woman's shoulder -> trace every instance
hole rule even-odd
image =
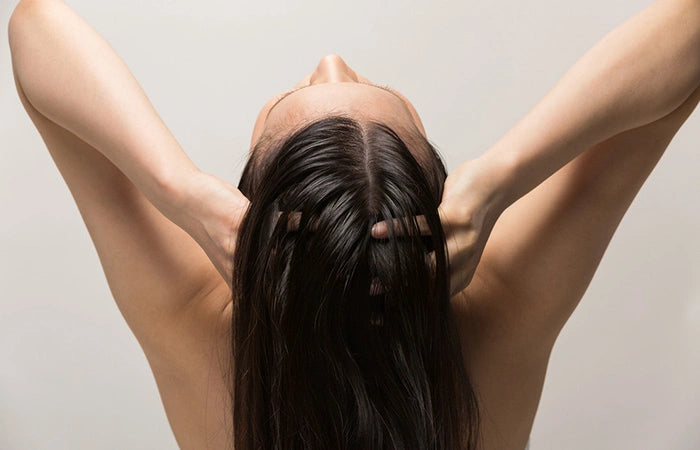
[[[168,330],[171,343],[169,347],[145,352],[156,382],[169,423],[180,448],[228,448],[228,435],[231,429],[230,412],[230,388],[226,381],[230,354],[231,294],[227,284],[222,280],[221,285],[188,306]]]
[[[482,273],[474,276],[468,287],[450,300],[462,348],[464,364],[473,387],[476,391],[482,416],[481,429],[484,448],[514,449],[521,450],[527,443],[539,403],[552,345],[544,342],[535,342],[514,308],[510,310],[502,305],[513,305],[517,300],[513,293]]]

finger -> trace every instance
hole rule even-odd
[[[465,275],[458,272],[460,270],[454,267],[450,267],[450,273],[448,273],[449,283],[449,296],[452,298],[464,289],[471,281],[472,273],[467,280],[460,279],[459,275]],[[427,259],[428,266],[432,274],[436,274],[436,251],[432,251],[427,255]]]
[[[301,218],[301,212],[292,211],[287,214],[287,231],[294,231],[298,230]],[[281,215],[286,211],[278,211],[278,222]]]
[[[298,211],[292,211],[287,213],[287,231],[297,231],[300,225],[302,213]],[[308,224],[308,228],[312,231],[316,231],[317,224],[316,221],[313,221]],[[285,212],[283,211],[278,211],[278,221],[280,216]]]
[[[389,238],[389,230],[387,225],[387,221],[381,221],[374,224],[371,231],[371,236],[374,238]],[[430,229],[424,215],[417,215],[419,216],[414,216],[419,227],[420,235],[431,235]],[[401,236],[404,234],[400,226],[402,219],[392,219],[396,236]],[[407,229],[408,225],[406,225]]]
[[[388,292],[388,288],[385,287],[381,282],[378,277],[373,277],[371,281],[370,288],[370,295],[373,296],[379,295]]]
[[[452,273],[448,273],[449,283],[449,294],[450,298],[454,297],[460,290],[460,283]],[[436,251],[431,251],[427,256],[427,260],[428,266],[432,274],[435,276],[437,268],[436,265]],[[450,272],[454,272],[454,268],[450,268]]]
[[[433,251],[429,252],[428,255],[428,263],[430,270],[434,273],[436,269],[436,253],[434,249]]]

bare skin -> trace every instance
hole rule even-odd
[[[516,199],[507,199],[485,243],[468,285],[451,299],[465,348],[465,362],[483,407],[482,449],[522,449],[527,442],[538,406],[551,350],[559,333],[586,290],[617,226],[673,137],[700,101],[699,78],[687,77],[651,92],[658,106],[644,110],[632,107],[614,129],[594,129],[571,138],[570,147],[584,147],[550,175],[529,168],[530,186],[522,185]],[[76,111],[58,107],[46,97],[23,55],[41,51],[41,41],[27,39],[38,9],[62,16],[60,21],[79,42],[95,42],[93,51],[105,51],[90,28],[62,2],[54,0],[22,1],[13,15],[10,34],[17,91],[23,105],[40,134],[74,198],[96,248],[114,299],[149,360],[173,434],[181,448],[226,448],[230,422],[228,396],[217,356],[228,351],[231,314],[230,287],[220,274],[226,273],[193,224],[172,214],[157,189],[160,183],[148,184],[154,174],[140,173],[135,160],[121,159],[110,153],[113,141],[99,133],[99,123],[82,127]],[[340,107],[358,114],[370,108],[378,121],[409,123],[425,133],[416,111],[407,100],[371,85],[336,56],[328,55],[298,86],[312,85],[289,96],[270,110],[277,98],[265,104],[251,136],[253,144],[266,129],[293,125],[292,121]],[[697,2],[668,0],[655,3],[654,16],[679,13],[700,15]],[[519,137],[551,134],[552,122],[524,121],[508,133]],[[553,117],[576,117],[558,94],[551,96]],[[159,138],[175,153],[181,150],[163,126]],[[507,145],[507,134],[482,161],[498,161],[498,149]],[[529,149],[546,149],[544,136]],[[559,130],[574,128],[572,123],[560,123]],[[680,74],[688,65],[668,70]],[[630,27],[628,34],[648,32]],[[382,107],[361,108],[369,102]],[[331,105],[322,104],[329,98],[335,99]],[[134,96],[141,95],[133,83]],[[128,98],[121,84],[120,95]]]

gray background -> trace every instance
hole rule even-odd
[[[449,170],[487,150],[543,96],[573,63],[608,31],[652,2],[648,0],[533,1],[371,2],[258,1],[254,2],[160,0],[107,2],[68,0],[68,4],[103,35],[126,62],[179,142],[200,168],[236,184],[244,163],[255,116],[266,99],[296,84],[327,53],[340,53],[350,66],[373,81],[388,84],[405,94],[415,104],[429,135],[445,157]],[[0,51],[0,253],[0,449],[177,448],[144,354],[114,304],[92,243],[69,192],[17,96],[11,75],[6,27],[14,2],[0,4],[2,28]],[[700,449],[700,213],[698,209],[700,114],[696,111],[681,129],[624,218],[582,302],[562,332],[553,353],[532,436],[532,449]]]

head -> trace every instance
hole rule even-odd
[[[322,58],[316,68],[291,89],[277,95],[267,101],[259,113],[255,122],[251,140],[251,148],[254,148],[263,136],[284,135],[301,124],[335,113],[345,113],[351,116],[384,123],[390,126],[399,125],[409,128],[414,128],[425,137],[425,130],[417,112],[409,100],[400,93],[386,86],[375,84],[353,70],[337,55],[330,54]]]
[[[447,248],[438,213],[446,171],[438,152],[428,141],[417,113],[403,96],[369,84],[336,56],[324,59],[294,93],[267,102],[256,122],[249,158],[238,187],[251,202],[238,234],[233,274],[232,365],[232,396],[235,449],[349,448],[376,449],[423,448],[448,449],[475,449],[479,407],[463,365],[456,327],[450,312]],[[390,238],[371,238],[372,224],[388,220]],[[432,234],[421,236],[414,216],[424,214]],[[298,215],[298,225],[290,226],[291,214]],[[404,218],[395,230],[391,218]],[[429,252],[435,253],[435,264],[430,263]]]

